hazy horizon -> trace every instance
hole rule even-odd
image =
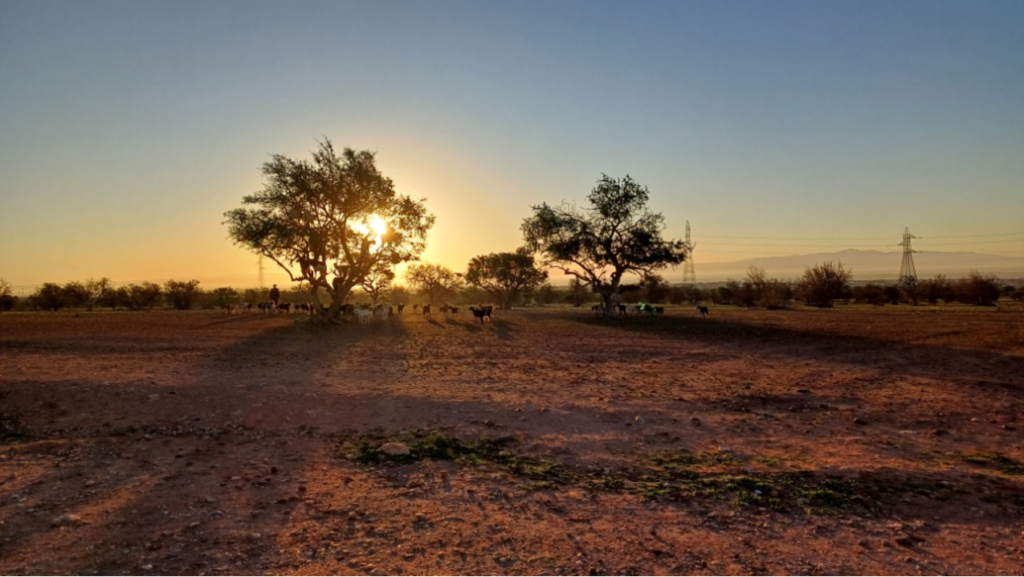
[[[404,194],[423,199],[438,219],[422,259],[462,271],[475,255],[514,250],[522,243],[519,226],[535,203],[582,202],[601,174],[630,175],[651,190],[651,208],[665,216],[668,237],[682,238],[690,221],[698,282],[702,264],[853,249],[897,252],[904,227],[910,227],[917,250],[1024,256],[1024,3],[1016,2],[589,2],[481,3],[464,1],[404,2],[90,2],[8,0],[0,6],[0,276],[17,286],[105,277],[121,282],[197,278],[207,287],[257,285],[257,257],[229,242],[222,215],[263,185],[259,167],[275,153],[307,159],[319,139],[377,152],[378,166]],[[266,285],[288,280],[267,260]]]

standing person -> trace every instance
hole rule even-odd
[[[272,312],[276,312],[280,301],[280,292],[275,283],[269,293],[269,298],[272,303]]]

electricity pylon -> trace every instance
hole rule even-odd
[[[685,240],[683,248],[684,259],[683,268],[683,277],[682,281],[684,285],[687,284],[691,285],[696,283],[695,270],[693,260],[693,251],[696,245],[691,242],[691,234],[689,221],[687,221],[685,231]]]
[[[911,239],[919,238],[909,233],[909,227],[905,227],[902,243],[897,246],[903,246],[903,256],[899,279],[899,285],[912,284],[916,282],[917,276],[912,254],[916,251],[911,248]]]

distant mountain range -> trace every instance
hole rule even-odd
[[[853,280],[881,280],[898,279],[903,256],[901,251],[885,252],[874,250],[849,249],[837,252],[758,258],[726,262],[703,263],[698,256],[693,260],[698,284],[729,279],[742,280],[751,266],[762,267],[770,278],[793,279],[802,276],[805,268],[830,261],[840,262],[853,273]],[[941,273],[952,279],[966,276],[973,270],[1000,278],[1024,278],[1024,257],[1015,257],[967,252],[938,252],[926,251],[913,254],[917,276],[922,279],[929,278]],[[677,278],[680,268],[664,276],[671,282],[679,282]]]

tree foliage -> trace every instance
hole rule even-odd
[[[202,295],[202,289],[199,288],[200,282],[194,279],[189,281],[179,281],[171,280],[167,281],[164,287],[164,294],[166,299],[172,307],[178,310],[188,310],[192,308]]]
[[[750,266],[744,281],[738,288],[735,294],[735,298],[739,304],[749,307],[760,307],[770,309],[779,309],[786,308],[793,297],[792,287],[788,282],[768,277],[766,271],[762,267]]]
[[[240,296],[237,290],[231,287],[219,287],[209,292],[214,304],[217,308],[225,308],[229,305],[238,303]]]
[[[958,299],[961,303],[983,306],[992,306],[996,304],[1000,296],[1000,288],[998,283],[994,277],[989,276],[985,276],[976,270],[972,270],[967,277],[960,280],[957,287]]]
[[[36,292],[29,296],[29,300],[33,308],[38,308],[46,310],[51,310],[55,312],[67,306],[67,298],[63,287],[55,283],[48,283],[43,284]]]
[[[339,158],[329,140],[324,140],[311,160],[294,160],[278,154],[263,166],[264,189],[243,198],[243,207],[225,213],[230,237],[238,244],[273,260],[295,282],[306,282],[319,319],[338,320],[343,303],[351,290],[362,283],[381,263],[396,264],[417,259],[424,249],[426,235],[436,219],[427,212],[424,202],[396,193],[393,182],[377,170],[374,153],[346,148]],[[321,291],[329,295],[331,303],[326,307],[321,300]]]
[[[538,269],[533,255],[522,249],[515,252],[493,253],[474,257],[469,263],[465,279],[469,283],[484,290],[494,298],[502,308],[510,308],[541,285],[547,278],[547,273]]]
[[[18,298],[13,295],[13,285],[4,278],[0,277],[0,311],[10,311],[18,301]]]
[[[131,310],[146,310],[151,309],[156,305],[162,294],[161,286],[148,281],[140,284],[132,284],[118,288],[118,300],[123,303]]]
[[[799,294],[808,306],[823,308],[831,308],[836,300],[840,299],[849,294],[849,282],[853,272],[845,268],[841,262],[835,263],[829,261],[812,267],[807,267],[801,279],[797,284]]]
[[[528,250],[541,254],[543,266],[561,270],[601,295],[606,317],[614,315],[623,278],[627,274],[647,276],[662,268],[684,262],[683,241],[663,239],[664,220],[661,215],[648,210],[649,190],[628,176],[618,179],[603,175],[588,197],[589,208],[581,209],[565,204],[555,207],[544,204],[532,207],[533,216],[524,220],[522,229]]]
[[[422,296],[426,298],[428,305],[441,304],[452,301],[458,292],[464,285],[462,276],[443,266],[434,264],[424,263],[410,266],[406,272],[406,281],[418,290]]]
[[[395,277],[396,276],[392,266],[386,262],[381,262],[374,266],[364,279],[360,282],[360,286],[371,299],[371,303],[375,305],[381,302],[390,294]]]

